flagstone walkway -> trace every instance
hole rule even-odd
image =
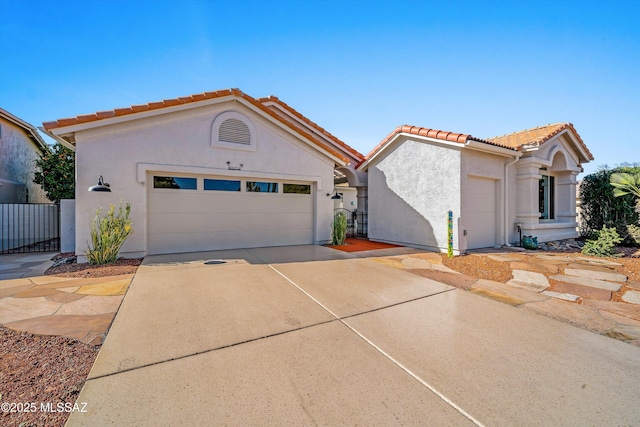
[[[12,329],[37,334],[58,335],[76,339],[89,344],[98,345],[102,343],[134,275],[125,275],[97,278],[69,278],[49,276],[41,276],[0,281],[0,324]]]
[[[513,279],[504,283],[467,276],[443,266],[440,254],[426,252],[377,258],[378,262],[478,294],[517,307],[570,323],[578,327],[640,346],[640,284],[628,281],[626,276],[612,271],[616,263],[611,261],[584,257],[573,258],[560,254],[537,254],[504,252],[496,253],[477,253],[473,256],[486,256],[494,260],[509,263]],[[625,291],[621,298],[625,302],[611,301],[612,292]]]

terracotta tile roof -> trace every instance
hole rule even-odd
[[[364,155],[348,145],[303,115],[275,96],[271,95],[267,97],[257,99],[257,101],[266,104],[270,102],[275,103],[297,118],[301,121],[307,124],[340,146],[360,161],[364,158]]]
[[[154,102],[106,111],[99,112],[87,115],[82,115],[70,118],[65,118],[43,123],[44,128],[48,131],[53,129],[65,127],[130,115],[138,113],[208,100],[216,98],[231,97],[235,96],[243,99],[250,103],[262,111],[311,141],[318,146],[346,163],[350,161],[333,148],[320,140],[304,129],[285,120],[263,104],[263,103],[235,88],[210,92]]]
[[[524,145],[538,146],[543,144],[560,133],[566,130],[570,131],[587,154],[590,160],[594,159],[592,154],[588,149],[571,123],[557,123],[538,127],[488,139],[491,142],[518,149]]]
[[[390,141],[397,135],[401,133],[405,133],[427,137],[460,144],[464,145],[470,140],[476,141],[505,148],[513,149],[515,148],[501,144],[477,138],[470,135],[445,131],[435,129],[406,125],[396,127],[387,137],[386,137],[372,150],[371,150],[357,166],[358,167],[373,156],[379,151]]]

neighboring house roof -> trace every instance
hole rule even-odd
[[[363,160],[364,155],[348,145],[303,115],[275,96],[271,95],[267,97],[256,99],[266,106],[277,105],[296,118],[300,121],[310,126],[346,151],[359,161]]]
[[[139,114],[167,108],[181,106],[219,98],[239,98],[244,100],[261,111],[307,139],[320,148],[346,163],[350,162],[344,155],[331,146],[300,126],[286,120],[264,104],[265,97],[259,100],[244,93],[238,89],[234,88],[181,97],[143,104],[85,115],[81,115],[70,118],[65,118],[43,123],[44,128],[49,132],[56,135],[62,135],[66,132],[62,128],[70,128],[68,132],[74,132],[73,127],[94,122],[98,125],[112,123],[109,119],[126,118]],[[329,134],[314,123],[315,127],[324,134]],[[313,123],[301,115],[304,122]],[[341,146],[348,147],[344,142],[340,141]],[[74,140],[69,140],[70,144],[75,144]]]
[[[0,116],[6,120],[23,129],[27,135],[35,144],[41,151],[50,149],[48,146],[37,130],[34,126],[21,119],[5,110],[0,107]]]
[[[386,137],[368,154],[364,158],[357,166],[358,169],[365,166],[368,162],[386,147],[399,134],[404,134],[415,135],[439,140],[451,143],[455,143],[461,146],[467,145],[471,141],[498,147],[509,150],[516,151],[516,149],[502,144],[481,139],[472,136],[468,134],[457,133],[422,127],[403,125],[396,128]]]
[[[557,123],[538,127],[488,139],[491,142],[518,149],[525,147],[533,147],[540,146],[554,137],[565,131],[570,132],[579,146],[583,149],[586,155],[586,160],[595,160],[592,154],[588,149],[571,123]]]

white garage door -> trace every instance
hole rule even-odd
[[[468,249],[492,247],[496,245],[496,224],[497,220],[496,197],[496,180],[476,177],[469,177],[468,181],[469,189],[465,203],[467,207],[467,217],[465,221],[467,224],[467,244]]]
[[[313,186],[309,183],[292,183],[280,181],[251,179],[175,176],[153,176],[149,178],[148,233],[149,254],[175,253],[240,248],[309,244],[313,243]]]

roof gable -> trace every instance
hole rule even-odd
[[[286,115],[285,119],[289,118],[300,127],[306,125],[305,128],[310,128],[333,143],[338,149],[344,151],[345,154],[350,156],[359,162],[364,159],[364,155],[348,145],[317,124],[306,117],[275,96],[271,95],[267,97],[256,99],[267,107],[275,110],[276,111],[283,111]]]
[[[45,130],[57,139],[61,136],[69,142],[75,144],[72,137],[63,137],[82,128],[95,128],[112,124],[120,120],[134,120],[157,110],[157,114],[169,112],[181,107],[182,109],[195,108],[207,101],[217,100],[221,101],[234,98],[243,101],[248,106],[267,116],[289,130],[297,134],[320,150],[329,154],[345,164],[350,162],[345,156],[333,147],[308,131],[281,117],[261,102],[237,89],[226,89],[183,97],[127,107],[68,118],[43,123]]]
[[[27,135],[34,143],[40,150],[47,150],[50,148],[48,146],[37,130],[34,126],[21,119],[5,110],[0,107],[0,116],[11,123],[24,130]]]
[[[357,166],[358,169],[365,169],[368,163],[381,152],[385,150],[396,137],[401,134],[413,135],[442,141],[446,143],[457,145],[462,147],[471,142],[483,144],[514,150],[514,148],[474,137],[468,134],[457,133],[422,127],[404,125],[397,127],[386,137],[370,152],[364,158]]]
[[[583,152],[583,161],[594,160],[593,156],[571,123],[557,123],[524,130],[493,138],[489,138],[489,141],[516,149],[522,149],[526,148],[537,147],[566,131],[571,134],[573,140]]]

